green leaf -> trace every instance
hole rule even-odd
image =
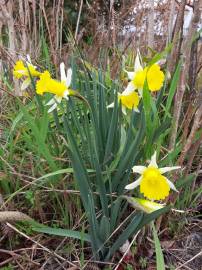
[[[169,112],[171,107],[172,101],[175,94],[175,93],[178,83],[180,75],[181,68],[182,62],[182,60],[180,60],[178,64],[174,74],[173,77],[172,82],[171,80],[170,88],[168,94],[165,110],[164,121],[166,117],[169,116]]]
[[[114,143],[114,139],[117,132],[118,124],[118,105],[117,92],[115,95],[114,106],[111,121],[109,130],[108,135],[107,142],[105,150],[105,160],[108,159],[111,154]]]
[[[63,229],[59,228],[53,228],[45,226],[30,225],[33,231],[47,234],[51,235],[55,235],[64,237],[68,237],[81,240],[88,242],[91,242],[90,236],[88,234],[72,230]]]
[[[102,216],[100,223],[100,235],[103,242],[105,242],[108,237],[109,237],[110,233],[110,224],[109,220],[106,216]]]
[[[130,222],[130,224],[126,227],[118,238],[114,243],[110,249],[105,259],[105,260],[109,260],[114,253],[126,242],[131,235],[136,233],[137,231],[137,229],[142,220],[143,216],[143,213],[137,213]]]
[[[138,229],[141,229],[144,225],[149,224],[149,223],[163,214],[167,212],[171,209],[171,206],[167,206],[163,208],[153,212],[149,214],[145,214],[144,217],[139,225]]]
[[[28,111],[26,107],[21,106],[21,109],[26,120],[27,120],[27,124],[30,128],[32,130],[32,134],[34,137],[36,141],[38,152],[46,159],[52,170],[56,170],[57,168],[56,162],[55,162],[53,157],[51,154],[47,144],[45,143],[44,138],[45,140],[44,135],[45,137],[47,131],[48,130],[44,129],[44,132],[41,133],[38,127],[35,122],[35,120]],[[28,137],[27,138],[28,140]],[[30,138],[31,140],[31,137]]]
[[[155,55],[154,56],[149,63],[149,67],[150,66],[154,64],[160,60],[166,57],[167,55],[171,50],[173,46],[173,44],[171,43],[167,45],[167,46],[162,52],[158,53]]]
[[[148,143],[152,140],[151,139],[153,131],[153,124],[151,120],[151,97],[148,86],[147,81],[145,81],[143,91],[143,104],[145,116],[146,124],[146,132]],[[147,147],[147,152],[151,152],[149,150]]]
[[[64,116],[64,127],[69,143],[69,147],[70,149],[69,154],[71,158],[72,164],[74,171],[75,176],[78,184],[84,206],[86,211],[88,211],[88,197],[90,193],[91,195],[91,189],[89,183],[89,179],[88,175],[87,170],[82,159],[72,131],[70,126],[68,122],[67,116]]]
[[[163,253],[161,247],[157,232],[155,226],[153,222],[151,224],[153,232],[154,241],[155,245],[156,259],[157,270],[165,270],[165,266]]]

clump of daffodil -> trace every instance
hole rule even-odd
[[[128,72],[126,71],[130,80],[130,81],[126,89],[129,93],[137,89],[142,96],[142,92],[144,85],[146,79],[147,81],[149,90],[153,92],[155,91],[159,91],[163,85],[164,80],[165,78],[164,73],[160,70],[160,66],[156,63],[150,66],[143,67],[141,64],[141,57],[138,49],[135,61],[134,70],[133,72]]]
[[[49,112],[53,111],[62,100],[63,97],[67,100],[69,99],[69,95],[74,92],[74,91],[69,88],[70,84],[71,84],[72,70],[70,69],[67,70],[67,75],[65,71],[65,67],[64,63],[60,63],[60,69],[61,81],[56,80],[51,78],[49,71],[45,71],[41,74],[40,78],[41,79],[37,81],[36,88],[36,93],[40,95],[42,95],[45,93],[50,93],[54,94],[54,97],[45,105],[51,106],[49,110],[47,111]]]
[[[15,78],[19,79],[24,78],[24,80],[21,86],[21,90],[23,91],[24,90],[30,85],[31,81],[31,77],[38,77],[42,74],[38,71],[37,72],[36,66],[32,65],[31,60],[29,55],[27,55],[27,61],[25,61],[25,64],[22,60],[18,60],[15,64],[14,68],[13,69],[13,74]]]
[[[141,175],[137,180],[130,184],[125,187],[125,189],[130,190],[135,188],[140,185],[140,192],[143,193],[145,197],[151,200],[160,200],[166,198],[169,194],[170,189],[177,191],[177,190],[174,185],[167,177],[163,176],[164,173],[181,168],[182,167],[177,166],[171,167],[158,168],[158,166],[156,162],[156,151],[152,157],[151,156],[151,161],[148,167],[142,166],[134,166],[132,169],[134,173],[137,173]]]
[[[164,206],[165,208],[165,204],[162,204],[158,203],[148,200],[140,198],[125,196],[123,196],[132,206],[138,210],[140,210],[147,213],[151,213],[158,210],[163,208]]]

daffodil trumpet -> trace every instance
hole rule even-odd
[[[121,103],[122,107],[122,111],[126,116],[126,109],[133,110],[137,112],[139,112],[138,107],[140,98],[139,97],[138,93],[134,91],[128,94],[126,91],[121,92],[123,93],[118,93],[118,101]],[[114,102],[107,107],[109,108],[113,108],[114,106]]]
[[[130,184],[126,185],[125,189],[130,190],[131,190],[139,186],[140,186],[140,192],[147,198],[151,200],[160,200],[165,198],[169,195],[170,189],[174,190],[174,191],[178,192],[174,184],[166,177],[163,174],[170,171],[176,170],[181,168],[180,166],[166,167],[162,168],[158,168],[158,166],[156,160],[156,151],[152,157],[151,156],[151,161],[148,167],[142,166],[134,166],[132,169],[134,173],[137,173],[141,175],[138,179]]]
[[[30,57],[31,56],[27,55],[27,60],[23,62],[22,60],[18,60],[15,64],[13,70],[13,74],[15,78],[20,79],[24,78],[24,80],[21,86],[21,90],[24,91],[30,85],[32,77],[36,77],[36,78],[40,77],[41,73],[42,72],[37,71],[37,67],[32,64],[31,61]]]

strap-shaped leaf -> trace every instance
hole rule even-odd
[[[105,217],[107,216],[102,216],[100,223],[100,235],[103,242],[105,242],[108,237],[109,237],[110,233],[110,225],[109,218]]]
[[[30,225],[33,231],[47,234],[60,236],[64,237],[68,237],[81,240],[82,241],[91,242],[90,236],[88,234],[72,230],[63,229],[59,228],[53,228],[45,226]]]
[[[143,217],[143,213],[139,213],[135,215],[128,226],[127,227],[121,234],[118,238],[114,243],[110,249],[105,259],[108,260],[109,260],[114,253],[126,242],[131,235],[138,231],[137,229],[142,220]]]
[[[68,120],[66,116],[64,116],[64,126],[66,134],[68,139],[70,151],[69,153],[71,157],[72,164],[74,171],[75,176],[78,183],[79,189],[80,190],[83,203],[86,210],[87,212],[88,208],[88,195],[91,194],[91,189],[89,183],[88,174],[85,166],[79,152],[75,139],[73,136],[71,129],[68,124]]]

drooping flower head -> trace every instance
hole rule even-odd
[[[142,211],[147,213],[151,213],[158,210],[163,208],[164,206],[165,208],[165,204],[162,204],[140,198],[125,196],[122,197],[126,198],[129,203],[135,208]]]
[[[170,189],[177,191],[174,185],[167,177],[163,176],[164,173],[181,168],[182,167],[177,166],[171,167],[158,168],[158,166],[156,162],[156,152],[155,152],[151,159],[151,161],[148,167],[142,166],[135,166],[132,168],[134,173],[138,173],[141,175],[137,180],[130,184],[124,188],[130,190],[135,188],[140,185],[140,192],[144,194],[144,196],[151,200],[160,200],[166,198],[169,194]]]
[[[60,65],[61,81],[56,80],[51,78],[49,71],[45,71],[40,77],[40,80],[37,81],[36,88],[36,93],[40,95],[42,95],[45,93],[50,93],[54,94],[54,97],[45,105],[51,106],[51,108],[47,111],[49,112],[53,111],[62,100],[64,97],[67,101],[69,98],[70,91],[69,87],[71,83],[72,71],[71,69],[68,69],[67,74],[65,72],[65,67],[64,63],[61,63]]]
[[[34,77],[39,77],[41,74],[31,62],[29,55],[27,55],[27,61],[25,61],[26,65],[22,60],[18,60],[15,64],[14,68],[13,69],[13,74],[15,78],[19,79],[24,78],[24,80],[21,86],[21,90],[23,91],[24,90],[30,85],[31,81],[31,76]]]

